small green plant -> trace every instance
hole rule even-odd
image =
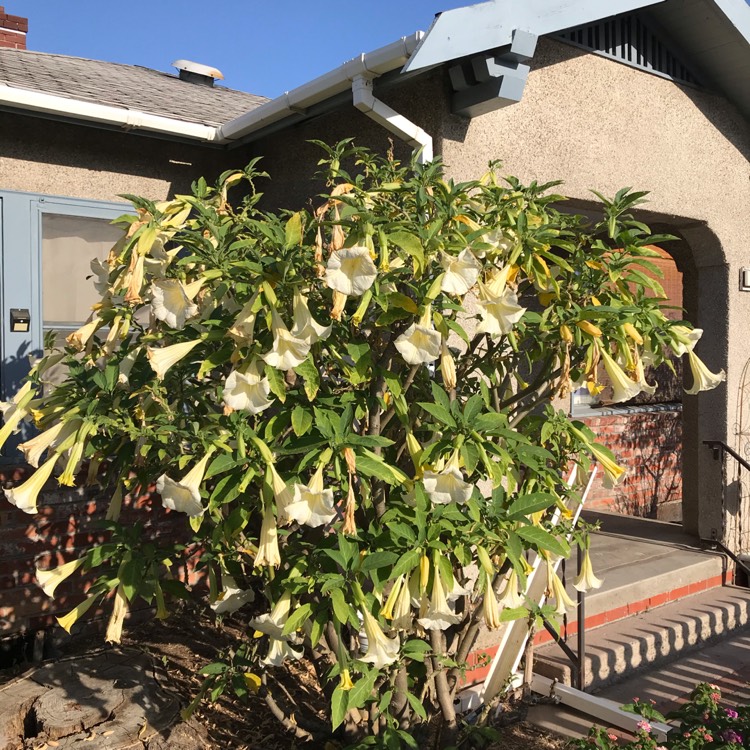
[[[624,710],[630,711],[644,717],[639,723],[637,738],[628,744],[622,744],[611,730],[593,726],[587,738],[575,741],[570,746],[579,750],[619,750],[624,747],[639,750],[741,750],[747,747],[746,740],[750,740],[750,706],[723,706],[720,689],[715,685],[701,682],[692,692],[689,700],[677,710],[664,716],[657,711],[651,703],[642,702],[636,697],[633,703],[623,706]],[[663,741],[656,740],[651,723],[656,721],[673,723],[674,727]]]

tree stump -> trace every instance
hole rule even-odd
[[[202,729],[195,725],[188,734],[181,728],[170,743],[171,729],[179,719],[179,701],[159,683],[159,675],[152,660],[141,651],[118,649],[68,659],[36,668],[0,688],[0,750],[66,750],[90,747],[99,750],[152,749],[167,750],[202,750],[209,746]]]

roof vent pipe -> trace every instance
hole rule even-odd
[[[192,61],[180,59],[172,63],[172,66],[178,69],[180,80],[186,81],[191,83],[213,87],[215,79],[223,80],[224,76],[218,69]]]

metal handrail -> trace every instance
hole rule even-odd
[[[719,459],[721,453],[727,453],[730,455],[744,468],[750,471],[750,463],[741,456],[723,441],[713,440],[707,440],[702,442],[713,450],[715,459]]]
[[[728,454],[742,467],[750,472],[750,463],[724,442],[719,440],[707,440],[702,442],[713,450],[714,460],[721,460],[724,454]],[[706,540],[702,539],[703,546],[717,548],[727,555],[736,565],[744,570],[750,581],[750,561],[743,556],[741,557],[728,547],[721,540],[715,539]]]

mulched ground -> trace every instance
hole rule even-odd
[[[236,647],[245,636],[247,629],[238,617],[227,618],[220,626],[207,616],[187,609],[163,622],[152,620],[127,628],[122,646],[144,650],[164,672],[168,689],[183,698],[186,704],[198,693],[203,680],[200,670],[204,665],[218,660],[220,654]],[[193,716],[190,725],[201,730],[181,732],[180,750],[306,750],[312,745],[299,743],[271,714],[263,701],[252,694],[243,702],[231,695],[223,695],[214,703],[203,702]],[[485,750],[564,750],[565,742],[517,719],[510,726],[495,727],[500,734],[500,739]],[[326,707],[322,700],[316,683],[306,672],[306,666],[303,662],[292,667],[294,673],[290,674],[289,689],[296,691],[296,700],[304,704],[307,712],[315,713],[324,721]],[[99,650],[103,647],[103,636],[95,635],[91,637],[74,639],[63,648],[63,655],[84,654]],[[1,683],[18,669],[0,672]],[[509,711],[504,715],[512,717],[520,716],[517,711]],[[325,750],[336,750],[336,744],[328,743]]]

